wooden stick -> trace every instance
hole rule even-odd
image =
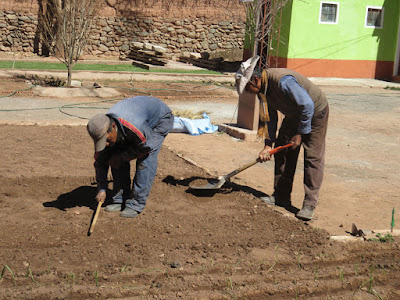
[[[102,207],[103,202],[99,202],[97,207],[96,212],[94,217],[90,228],[89,233],[90,235],[93,232],[94,228],[95,225],[100,211],[101,205]]]

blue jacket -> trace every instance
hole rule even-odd
[[[155,150],[159,147],[159,139],[158,135],[164,133],[153,130],[160,122],[164,117],[171,115],[172,118],[172,113],[168,106],[159,99],[154,97],[142,96],[130,98],[121,101],[112,106],[106,114],[114,120],[118,128],[118,135],[116,143],[111,147],[107,147],[102,151],[95,154],[95,160],[96,177],[98,184],[98,190],[107,189],[107,184],[106,180],[109,166],[108,162],[112,155],[119,155],[124,162],[143,157]],[[172,128],[167,128],[166,133]]]

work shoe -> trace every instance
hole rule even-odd
[[[264,196],[259,198],[264,202],[269,205],[275,205],[275,196],[273,195],[269,196]]]
[[[110,204],[105,207],[105,211],[110,212],[112,212],[121,211],[122,205],[120,204]]]
[[[139,215],[139,213],[133,209],[128,207],[124,207],[126,208],[121,212],[120,216],[123,217],[129,218],[133,218]]]
[[[303,207],[296,215],[297,218],[307,221],[311,220],[313,216],[315,209],[315,207],[308,205],[303,205]]]
[[[276,200],[275,196],[273,195],[269,196],[264,196],[259,198],[265,203],[269,205],[282,207],[286,208],[290,208],[291,206],[291,201],[280,201]]]

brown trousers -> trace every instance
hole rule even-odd
[[[320,188],[323,180],[325,157],[325,140],[327,129],[329,114],[329,105],[322,111],[312,117],[311,133],[302,136],[302,144],[304,151],[304,185],[305,195],[303,205],[309,205],[313,207],[317,205]],[[297,163],[300,147],[293,149],[289,149],[282,151],[275,155],[275,163],[274,192],[277,203],[289,203],[293,185],[293,181]],[[279,146],[287,144],[291,137],[295,136],[299,120],[284,117],[275,146]]]

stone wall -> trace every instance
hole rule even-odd
[[[100,57],[110,56],[124,57],[132,48],[132,42],[138,42],[149,43],[167,48],[167,57],[173,60],[188,52],[193,52],[197,53],[206,52],[210,53],[243,48],[244,34],[244,24],[243,8],[237,5],[238,1],[223,0],[232,5],[228,7],[210,7],[182,8],[166,11],[161,7],[143,8],[137,7],[123,10],[116,6],[112,7],[108,6],[101,9],[94,20],[92,29],[91,42],[83,53]],[[34,53],[45,56],[47,53],[41,42],[37,27],[38,18],[36,14],[31,12],[37,12],[37,1],[45,0],[3,0],[5,1],[0,7],[0,52],[10,52],[28,55]]]
[[[149,18],[143,17],[130,18],[122,17],[98,17],[94,21],[90,43],[84,53],[101,57],[108,56],[115,56],[124,57],[132,48],[132,43],[137,41],[149,43],[161,46],[167,49],[167,56],[171,59],[175,59],[187,51],[196,53],[207,52],[211,53],[217,51],[242,48],[244,37],[244,22],[210,20],[203,18],[181,19],[173,19],[158,17]],[[0,51],[7,52],[20,52],[28,54],[33,53],[43,54],[39,34],[36,29],[38,19],[36,15],[24,15],[11,11],[0,11]]]
[[[24,52],[26,53],[33,52],[33,48],[36,32],[37,16],[30,16],[20,15],[14,12],[8,11],[0,11],[0,51],[7,52]]]

